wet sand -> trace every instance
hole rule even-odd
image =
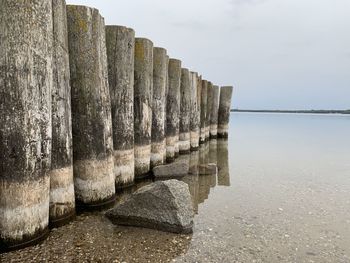
[[[114,226],[100,213],[86,213],[78,216],[76,220],[68,225],[52,231],[48,239],[40,245],[18,251],[0,255],[0,262],[350,262],[350,141],[348,137],[350,133],[350,117],[346,116],[253,114],[243,113],[233,113],[231,117],[230,137],[228,142],[220,141],[202,146],[201,151],[183,158],[188,158],[194,173],[181,180],[188,182],[196,213],[194,235],[179,235],[139,228]],[[195,163],[216,162],[219,168],[218,175],[196,175]]]

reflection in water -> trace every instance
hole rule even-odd
[[[217,155],[218,159],[217,163],[218,167],[218,185],[221,186],[230,186],[230,178],[228,160],[228,141],[225,139],[219,139],[217,142]]]
[[[193,203],[194,212],[198,214],[198,205],[208,199],[210,193],[210,189],[215,187],[217,184],[230,186],[229,185],[228,157],[227,140],[212,140],[204,144],[200,145],[199,151],[192,152],[189,154],[179,156],[176,162],[185,162],[189,164],[189,174],[179,179],[188,184]],[[205,167],[209,164],[213,164],[218,166],[217,170],[220,174],[209,172],[212,170]],[[126,194],[129,194],[141,187],[137,184],[133,189],[129,190]],[[148,181],[142,185],[151,183]],[[158,179],[161,180],[169,180],[167,179]],[[217,176],[221,176],[218,179]]]
[[[212,173],[213,174],[207,173],[199,174],[199,167],[203,167],[203,165],[212,164],[220,165],[223,167],[220,171],[221,181],[221,185],[229,185],[228,162],[228,158],[227,141],[223,140],[212,140],[206,144],[202,144],[197,152],[193,152],[188,155],[184,155],[179,158],[179,161],[184,161],[182,160],[188,159],[190,164],[190,171],[189,175],[185,176],[180,180],[186,182],[189,186],[190,192],[192,197],[194,209],[195,213],[198,213],[198,205],[208,199],[210,193],[210,189],[216,186],[217,182],[219,182],[219,178],[216,177],[220,174]],[[219,150],[223,148],[226,150],[220,152],[220,156],[218,156]]]
[[[209,146],[209,163],[212,163],[217,164],[217,140],[215,139],[211,140],[210,139]]]
[[[202,203],[208,198],[210,191],[210,176],[208,175],[203,175],[199,177],[199,188],[197,200],[199,205],[200,204]]]
[[[233,113],[231,117],[228,142],[218,140],[218,185],[233,185],[229,187],[218,187],[210,193],[210,199],[200,206],[198,214],[195,218],[195,230],[189,251],[175,260],[178,262],[322,262],[350,262],[350,164],[349,160],[350,146],[350,115],[282,114],[263,114]],[[229,158],[225,157],[229,151]]]
[[[201,144],[199,148],[199,164],[208,164],[209,162],[209,143],[204,143],[206,144]]]
[[[215,187],[217,185],[229,186],[230,184],[228,164],[228,155],[227,140],[222,139],[212,140],[204,144],[200,145],[199,150],[185,155],[180,155],[176,161],[177,162],[185,162],[189,164],[189,174],[179,179],[188,184],[193,203],[194,212],[198,214],[198,205],[208,199],[210,193],[210,189]],[[218,166],[217,171],[219,173],[212,173],[210,168],[206,168],[208,164],[213,164]],[[139,188],[138,184],[127,194],[129,194]],[[161,180],[168,180],[169,178],[165,179],[158,179]],[[149,180],[146,184],[150,183]]]
[[[197,201],[199,190],[199,176],[197,175],[192,175],[188,176],[185,176],[180,180],[188,184],[190,193],[191,195],[194,212],[197,214],[198,212],[198,199]]]
[[[193,151],[195,152],[191,152],[190,157],[190,169],[189,174],[194,175],[198,175],[198,171],[199,157],[199,151]]]
[[[215,139],[209,141],[209,163],[211,163],[217,165],[217,157],[218,159],[217,152],[217,140]],[[217,174],[212,174],[211,177],[210,187],[212,188],[216,186],[217,180]]]

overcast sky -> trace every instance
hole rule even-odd
[[[183,66],[200,73],[205,78],[218,85],[235,85],[233,104],[234,108],[270,109],[350,109],[350,0],[117,0],[67,0],[67,3],[87,5],[98,8],[108,24],[126,25],[135,29],[137,36],[150,38],[156,46],[167,48],[169,56],[183,60]]]

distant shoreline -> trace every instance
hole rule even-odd
[[[309,114],[350,114],[350,110],[256,110],[236,109],[231,109],[231,112],[241,112],[260,113],[283,113],[306,114],[304,113]]]

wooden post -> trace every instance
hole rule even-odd
[[[150,172],[151,144],[152,116],[152,102],[153,94],[152,96],[153,80],[153,44],[150,40],[143,38],[135,38],[135,52],[134,85],[134,118],[135,140],[135,178],[143,178],[149,176]]]
[[[190,74],[188,69],[183,68],[181,71],[181,75],[180,98],[180,113],[179,136],[179,154],[186,154],[190,153],[190,128],[191,106],[191,93],[190,78]]]
[[[200,92],[198,82],[198,73],[194,72],[190,72],[191,82],[191,103],[190,124],[190,134],[191,151],[197,151],[199,148],[200,126]]]
[[[212,91],[212,97],[210,111],[210,139],[216,139],[217,137],[218,116],[219,100],[219,87],[217,86],[213,86]]]
[[[221,138],[227,138],[228,136],[228,131],[229,125],[228,127],[229,122],[231,105],[231,100],[233,88],[232,86],[224,86],[226,87],[221,87],[220,92],[220,98],[218,114],[218,137]]]
[[[201,104],[200,123],[200,144],[206,143],[205,142],[206,128],[207,110],[207,95],[208,81],[204,80],[202,80],[201,95]]]
[[[68,44],[67,18],[65,0],[52,0],[53,16],[53,79],[52,102],[52,169],[50,173],[50,226],[59,226],[70,221],[75,214],[75,200],[73,174],[72,124],[71,121],[71,99],[70,76]]]
[[[134,96],[134,60],[135,38],[135,34],[134,30],[123,26],[106,26],[106,39],[108,63],[109,88],[111,99],[111,107],[112,117],[114,154],[114,175],[116,188],[126,188],[134,183]]]
[[[115,192],[113,150],[111,111],[111,106],[108,79],[108,70],[105,37],[105,29],[104,20],[97,10],[89,7],[67,5],[68,31],[68,36],[70,63],[72,98],[73,155],[74,164],[74,180],[76,199],[79,206],[94,208],[98,208],[109,205],[114,202]]]
[[[167,78],[167,59],[166,50],[163,48],[154,47],[153,52],[153,84],[152,119],[152,133],[151,164],[151,168],[159,165],[164,164],[164,157],[166,154],[165,121],[165,109]]]
[[[171,162],[174,161],[176,154],[176,145],[178,144],[179,132],[180,96],[180,91],[181,69],[181,61],[174,59],[169,59],[168,72],[169,84],[167,98],[167,104],[166,117],[167,121],[166,132],[166,144],[167,144],[166,148],[167,162]]]
[[[208,141],[210,137],[210,121],[212,108],[213,94],[213,86],[212,82],[208,82],[207,91],[207,102],[206,119],[205,136],[205,141]]]
[[[46,0],[24,1],[2,0],[0,4],[0,151],[0,252],[23,247],[40,240],[48,233],[51,156],[51,94],[53,82],[52,73],[52,43],[53,39],[52,2]]]

